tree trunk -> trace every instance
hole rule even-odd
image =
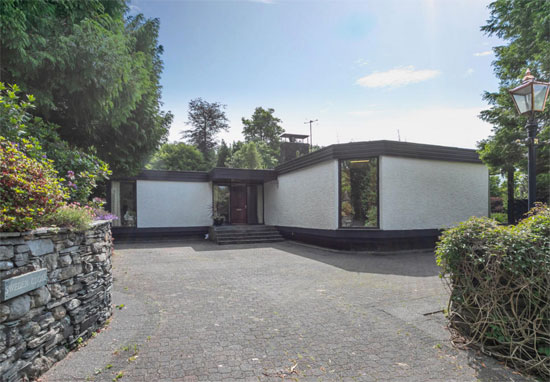
[[[508,224],[515,224],[514,207],[514,194],[515,188],[514,179],[515,169],[511,168],[507,170],[507,191],[508,197],[507,206]]]

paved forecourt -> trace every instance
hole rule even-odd
[[[219,246],[202,240],[175,243],[151,243],[116,245],[113,261],[115,280],[114,302],[116,306],[114,316],[108,328],[54,367],[41,379],[45,382],[70,381],[276,381],[287,380],[310,381],[524,381],[530,380],[473,351],[460,351],[451,347],[442,311],[446,304],[447,294],[430,251],[381,255],[335,252],[288,242],[262,246]]]

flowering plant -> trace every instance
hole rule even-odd
[[[78,231],[86,230],[94,219],[94,213],[92,208],[86,205],[81,206],[77,201],[70,204],[62,206],[48,216],[48,223],[55,226],[64,227]]]
[[[38,227],[46,215],[54,211],[63,204],[68,196],[67,191],[61,184],[57,178],[57,174],[48,160],[42,162],[27,156],[24,152],[20,151],[17,144],[8,141],[0,135],[0,231],[22,231]]]

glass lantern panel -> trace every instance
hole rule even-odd
[[[550,85],[540,84],[535,84],[534,87],[534,110],[539,111],[543,111],[546,96],[548,87]]]
[[[513,96],[517,105],[520,114],[527,113],[525,112],[531,111],[531,95],[529,94],[527,95],[513,94]]]

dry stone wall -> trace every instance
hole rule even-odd
[[[0,382],[9,382],[36,378],[65,356],[69,350],[75,347],[103,325],[112,314],[111,293],[113,280],[111,267],[112,239],[109,222],[96,222],[88,231],[77,233],[62,229],[42,229],[21,233],[0,233]]]

